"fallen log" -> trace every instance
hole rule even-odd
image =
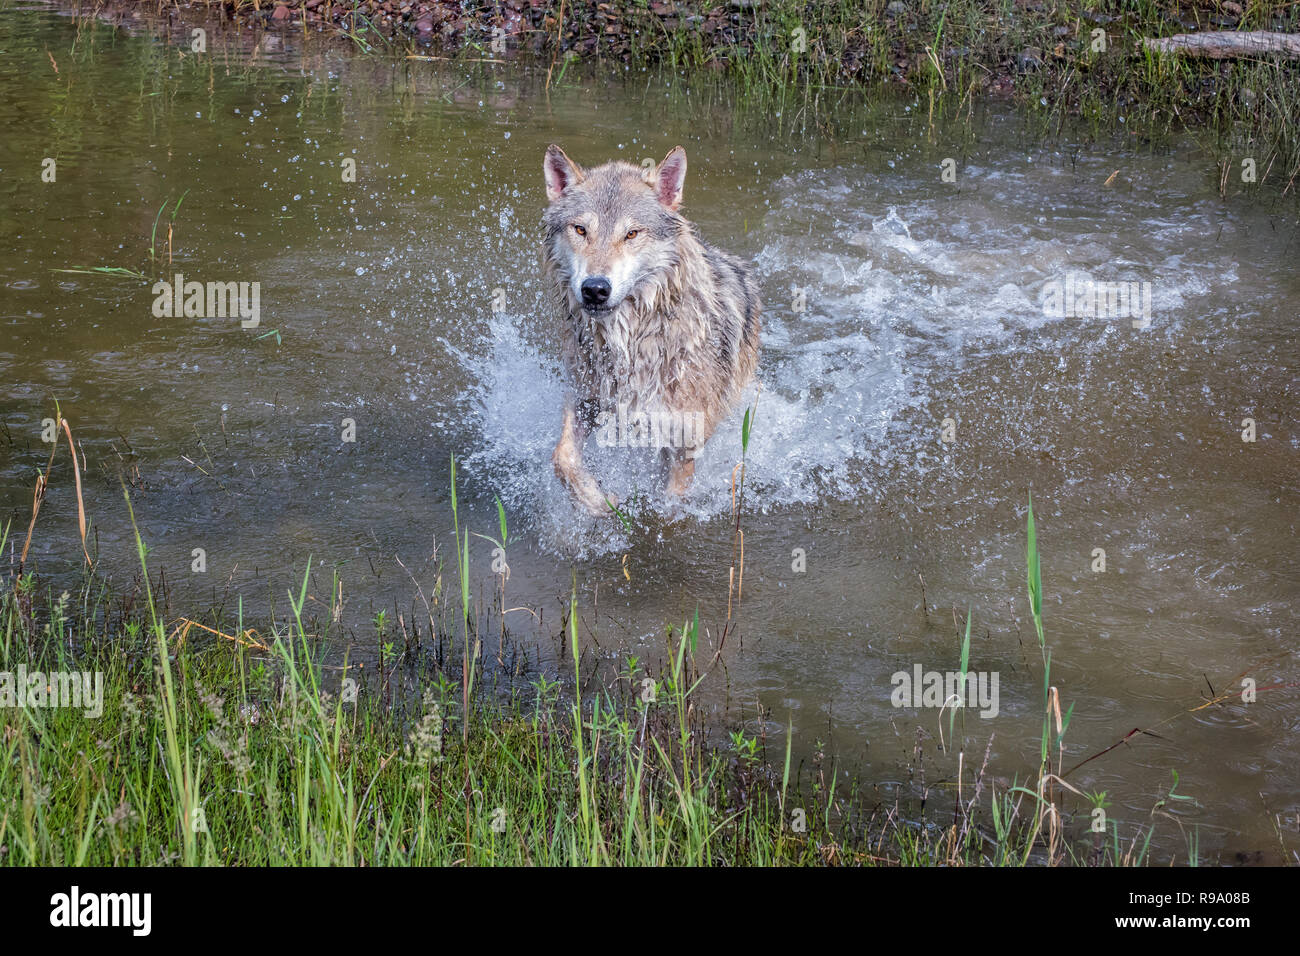
[[[1254,55],[1273,54],[1288,57],[1300,57],[1300,34],[1260,31],[1246,32],[1221,31],[1192,34],[1180,34],[1164,38],[1144,38],[1143,42],[1146,48],[1168,53],[1180,53],[1188,56],[1220,59],[1245,57]]]

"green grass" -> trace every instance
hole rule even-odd
[[[694,659],[700,617],[665,630],[663,672],[651,674],[633,657],[611,685],[595,687],[585,670],[574,581],[564,627],[572,670],[536,674],[527,689],[503,692],[483,677],[479,631],[463,549],[457,556],[457,592],[449,610],[440,586],[431,597],[429,627],[450,649],[435,658],[385,645],[387,620],[376,618],[379,671],[340,660],[327,637],[335,609],[310,595],[311,567],[288,599],[288,614],[252,629],[245,621],[164,620],[150,581],[147,544],[136,534],[141,573],[134,593],[116,595],[91,571],[74,593],[45,594],[30,569],[0,577],[0,671],[92,671],[104,675],[104,712],[97,720],[69,707],[0,709],[0,863],[15,865],[933,865],[1148,863],[1152,826],[1137,826],[1122,840],[1114,825],[1105,841],[1087,834],[1088,808],[1106,797],[1080,795],[1080,820],[1072,820],[1062,798],[1073,789],[1059,778],[1064,726],[1053,713],[1034,520],[1030,514],[1027,558],[1030,605],[1044,657],[1043,760],[1032,787],[985,788],[985,768],[965,764],[966,728],[949,742],[954,798],[944,825],[913,818],[897,803],[886,805],[833,763],[795,761],[790,732],[774,749],[740,729],[707,726],[694,703],[711,670]],[[965,674],[970,631],[959,641]],[[468,548],[456,510],[457,547]]]
[[[103,670],[106,687],[104,717],[90,721],[74,710],[17,709],[6,713],[0,785],[0,840],[6,863],[40,865],[220,864],[224,865],[711,864],[719,860],[760,865],[814,863],[831,840],[824,813],[808,812],[806,833],[781,830],[777,794],[757,784],[757,773],[698,743],[689,713],[687,635],[679,636],[673,669],[654,684],[653,702],[602,691],[578,705],[554,682],[541,677],[529,696],[496,701],[477,695],[463,708],[462,682],[443,672],[409,693],[363,684],[348,702],[336,668],[325,664],[302,615],[307,580],[291,601],[293,622],[269,631],[266,652],[217,637],[176,639],[156,617],[147,592],[145,612],[92,651],[67,652],[69,623],[55,602],[51,630],[36,637],[22,628],[31,579],[19,580],[3,599],[5,667],[34,640],[49,669]],[[580,680],[576,617],[571,618],[576,682]],[[627,681],[641,689],[642,671],[633,663]]]

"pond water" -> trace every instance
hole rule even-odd
[[[951,786],[956,759],[939,751],[940,711],[892,704],[896,672],[957,670],[966,609],[972,614],[971,670],[999,675],[997,716],[965,715],[966,753],[1002,787],[1036,773],[1043,706],[1042,667],[1025,594],[1025,505],[1036,504],[1052,682],[1073,712],[1065,740],[1067,769],[1146,728],[1069,776],[1074,787],[1108,793],[1110,818],[1127,840],[1175,782],[1180,795],[1156,817],[1156,861],[1185,860],[1188,834],[1212,862],[1294,862],[1300,836],[1300,737],[1297,732],[1297,327],[1300,245],[1294,208],[1233,184],[1221,198],[1217,165],[1190,140],[1152,147],[1127,134],[1041,138],[1013,111],[984,105],[950,121],[908,98],[830,109],[834,136],[795,132],[808,117],[747,114],[714,90],[669,77],[570,71],[548,91],[543,67],[356,58],[329,44],[211,25],[207,53],[190,52],[187,27],[141,21],[128,30],[18,3],[0,11],[0,513],[22,545],[36,476],[50,454],[40,435],[57,399],[82,451],[92,550],[106,575],[127,583],[137,566],[121,490],[123,477],[173,610],[286,611],[285,593],[313,560],[312,594],[327,602],[334,572],[344,581],[344,632],[372,649],[374,613],[414,607],[416,578],[428,594],[452,545],[449,458],[457,455],[462,527],[497,538],[497,496],[510,523],[508,602],[510,631],[542,668],[554,659],[564,603],[576,573],[584,645],[613,672],[628,655],[660,661],[666,627],[700,613],[702,657],[712,656],[726,611],[733,542],[729,477],[741,454],[739,410],[708,444],[683,513],[669,516],[634,464],[598,454],[602,475],[616,492],[650,491],[631,532],[576,514],[550,469],[564,385],[538,265],[544,148],[556,141],[578,162],[658,159],[679,142],[689,154],[684,211],[710,240],[754,263],[765,300],[761,383],[745,474],[743,597],[732,610],[737,626],[703,692],[724,723],[766,733],[779,752],[789,723],[800,755],[823,751],[861,775],[884,803]],[[73,476],[62,453],[32,543],[35,566],[73,581],[79,556]],[[155,312],[155,280],[259,283],[259,321]],[[1137,309],[1053,309],[1051,294],[1091,283],[1137,283]],[[492,544],[470,538],[476,593],[492,594]],[[1253,678],[1258,699],[1202,705],[1241,686]],[[192,573],[193,549],[204,549],[206,573]],[[128,268],[141,276],[62,270]]]

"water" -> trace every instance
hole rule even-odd
[[[135,561],[119,483],[125,482],[174,608],[278,609],[312,557],[314,607],[327,603],[332,570],[344,579],[344,624],[359,647],[373,647],[370,617],[414,602],[413,576],[428,594],[450,546],[449,455],[458,455],[465,526],[496,537],[498,495],[510,521],[508,604],[512,631],[543,668],[552,658],[571,569],[577,572],[585,646],[612,671],[629,654],[661,660],[666,626],[700,612],[710,656],[725,612],[732,547],[729,479],[741,451],[737,413],[705,449],[693,494],[674,520],[634,463],[591,449],[610,490],[652,492],[633,532],[577,515],[550,470],[563,385],[537,267],[544,146],[557,141],[578,161],[658,159],[680,141],[690,154],[685,210],[709,239],[755,263],[766,304],[757,412],[746,472],[745,573],[737,625],[703,698],[726,725],[765,731],[777,749],[790,722],[798,754],[834,754],[890,804],[931,787],[930,805],[949,808],[955,760],[939,751],[939,712],[891,706],[895,672],[956,670],[965,612],[973,614],[971,669],[1000,674],[998,717],[967,716],[967,762],[981,760],[991,734],[989,777],[1001,787],[1037,771],[1042,671],[1024,594],[1024,510],[1031,490],[1039,523],[1052,680],[1072,712],[1064,763],[1073,767],[1139,728],[1149,729],[1070,775],[1073,786],[1110,795],[1109,816],[1127,837],[1174,782],[1195,804],[1172,802],[1157,827],[1157,860],[1186,859],[1184,826],[1212,861],[1292,861],[1300,840],[1300,749],[1295,732],[1297,557],[1296,315],[1300,300],[1295,209],[1234,191],[1221,200],[1214,163],[1187,141],[1147,150],[1120,139],[1038,139],[1008,110],[984,109],[969,127],[942,123],[906,100],[844,108],[833,142],[785,133],[786,119],[743,123],[716,94],[637,74],[621,84],[575,76],[546,93],[543,70],[355,60],[320,42],[212,28],[208,56],[187,53],[181,27],[81,25],[34,4],[0,9],[0,328],[0,508],[25,530],[35,475],[49,455],[39,433],[57,398],[79,441],[93,546],[107,574],[127,585]],[[238,319],[154,317],[152,281],[178,272],[190,279],[260,282],[260,328],[241,330]],[[1150,283],[1150,327],[1119,317],[1054,317],[1041,301],[1045,288],[1064,280]],[[37,566],[70,579],[78,560],[72,479],[62,456],[33,539]],[[1214,693],[1240,690],[1242,675],[1258,682],[1258,701],[1198,708]],[[167,265],[165,214],[149,261],[150,236],[161,205],[182,197]],[[492,545],[472,538],[474,574],[488,592]],[[139,269],[148,280],[55,271],[99,266]],[[56,159],[56,182],[41,182],[43,158]],[[207,573],[191,573],[194,548],[205,550]]]

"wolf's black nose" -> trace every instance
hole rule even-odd
[[[604,306],[608,300],[611,292],[611,285],[607,278],[600,276],[586,278],[581,285],[581,290],[584,307],[592,308]]]

